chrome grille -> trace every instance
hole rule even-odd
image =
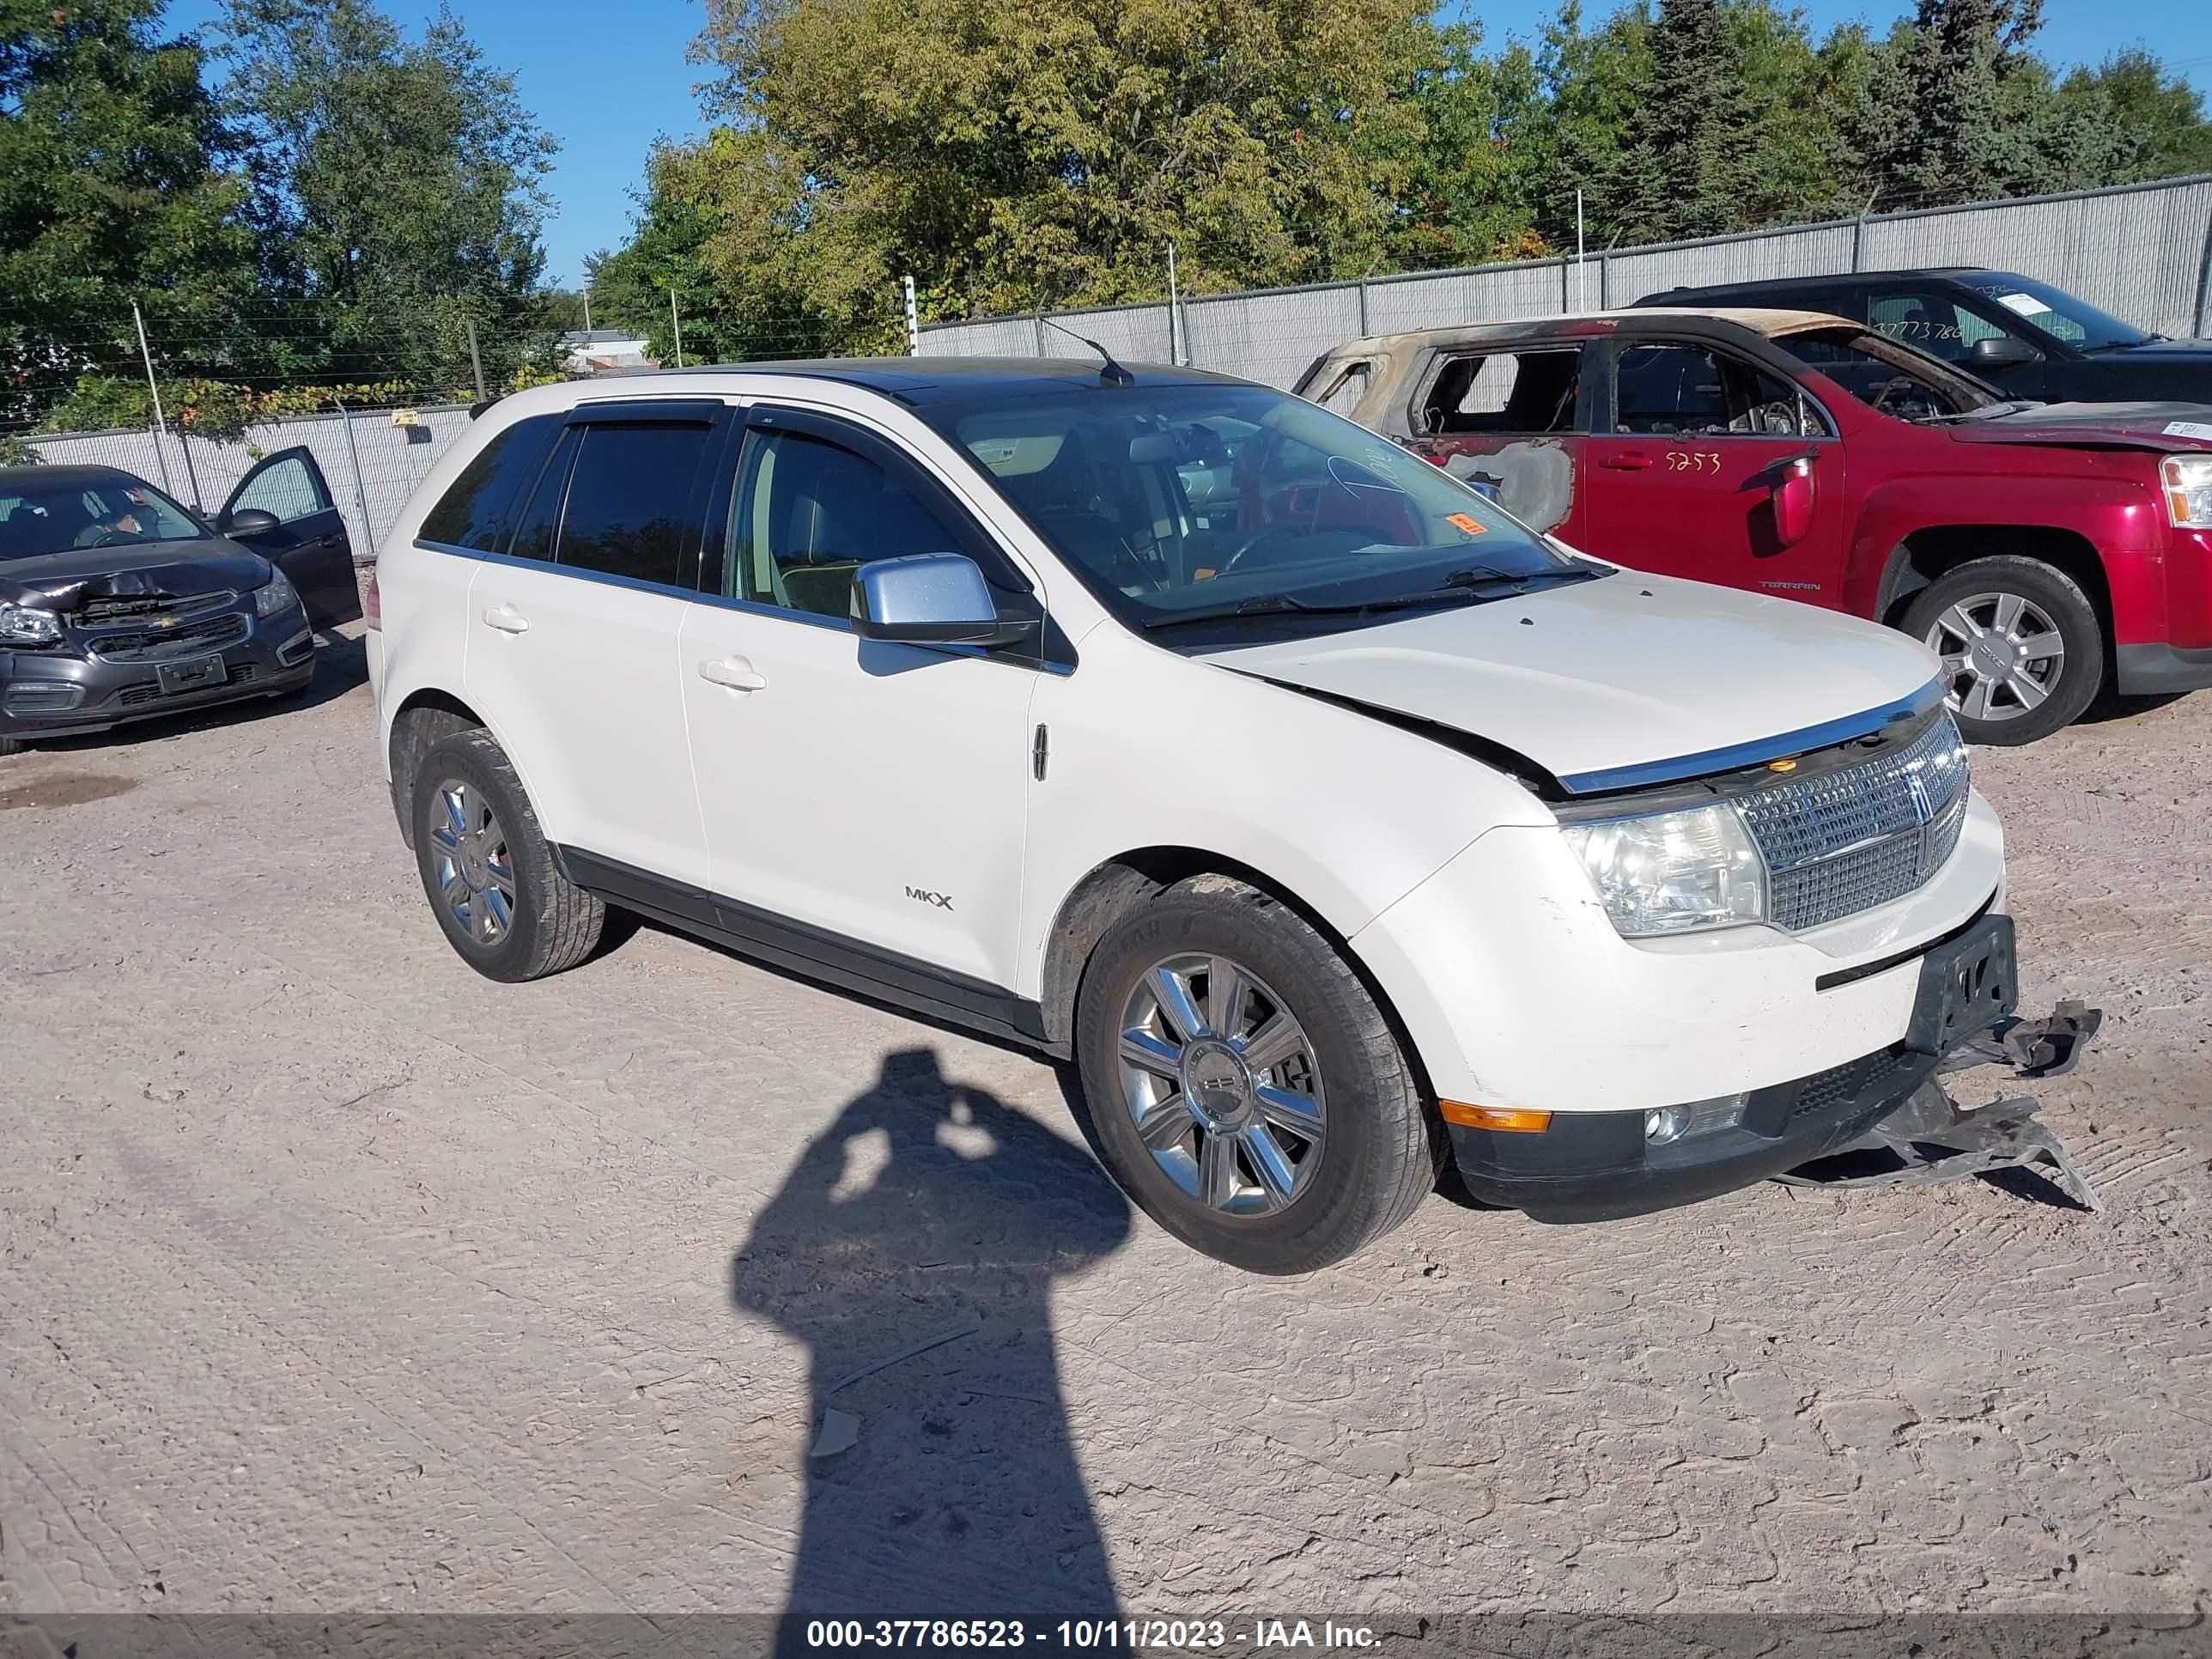
[[[1840,769],[1769,787],[1740,798],[1737,805],[1771,873],[1771,921],[1792,932],[1809,928],[1896,900],[1917,888],[1938,870],[1955,848],[1962,827],[1969,783],[1967,753],[1948,711],[1922,736],[1899,750]]]

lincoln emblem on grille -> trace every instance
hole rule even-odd
[[[1908,770],[1905,781],[1909,788],[1916,817],[1919,823],[1925,825],[1932,821],[1937,810],[1929,795],[1928,780],[1925,770],[1922,766],[1916,764]]]

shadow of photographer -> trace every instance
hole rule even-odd
[[[830,1410],[859,1418],[857,1441],[842,1452],[806,1458],[805,1518],[785,1617],[975,1617],[1020,1613],[1111,1618],[1119,1606],[1061,1399],[1050,1301],[1054,1279],[1079,1272],[1119,1248],[1130,1232],[1129,1206],[1087,1154],[981,1089],[947,1082],[932,1050],[910,1048],[886,1057],[879,1078],[810,1144],[732,1262],[732,1299],[740,1310],[771,1320],[809,1349],[812,1441]],[[962,1334],[876,1370],[878,1362],[957,1329]]]

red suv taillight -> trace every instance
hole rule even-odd
[[[378,583],[376,565],[372,563],[363,568],[362,599],[364,617],[368,629],[381,631],[380,594]]]

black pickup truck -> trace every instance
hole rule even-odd
[[[2013,396],[2055,402],[2212,402],[2212,339],[2175,339],[2123,323],[2087,303],[2045,283],[2001,270],[1960,267],[1788,278],[1666,290],[1637,301],[1642,307],[1775,307],[1835,313],[1936,356]]]

